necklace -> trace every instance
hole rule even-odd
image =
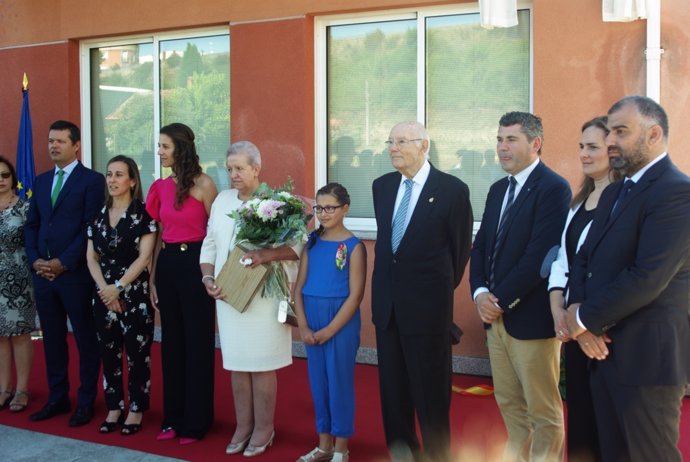
[[[16,196],[14,194],[10,195],[10,196],[8,201],[4,201],[0,202],[0,211],[3,211],[9,209],[13,204],[15,200]]]

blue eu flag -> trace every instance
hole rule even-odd
[[[35,173],[32,138],[32,126],[29,105],[28,82],[26,75],[24,75],[23,99],[17,149],[17,168],[18,192],[19,196],[25,199],[31,198]]]

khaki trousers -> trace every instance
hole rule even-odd
[[[511,337],[507,332],[501,317],[487,330],[488,344],[494,385],[495,397],[508,432],[508,439],[504,453],[503,461],[541,461],[548,462],[563,461],[564,449],[564,430],[563,407],[558,388],[559,377],[560,341],[555,339],[519,340]]]

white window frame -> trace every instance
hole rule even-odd
[[[230,35],[230,28],[215,28],[202,28],[163,33],[126,36],[108,39],[81,40],[80,45],[80,82],[81,102],[80,106],[81,112],[81,143],[82,161],[87,167],[92,167],[92,160],[91,87],[90,51],[94,48],[112,47],[122,45],[132,45],[151,44],[153,48],[153,54],[159,58],[153,60],[153,98],[154,110],[153,139],[157,140],[160,127],[160,42],[184,39],[190,39],[211,36]],[[156,178],[160,178],[161,172],[160,163],[154,161],[154,173]],[[157,154],[157,145],[154,141],[153,152]]]
[[[327,183],[328,160],[326,155],[328,146],[327,137],[327,28],[331,26],[411,19],[417,19],[417,119],[423,123],[426,119],[426,90],[425,41],[426,35],[425,22],[427,18],[436,16],[479,13],[479,3],[465,4],[391,10],[340,15],[323,16],[315,18],[314,27],[315,129],[315,190]],[[356,218],[346,217],[345,225],[360,238],[375,239],[377,230],[375,218]],[[530,11],[529,39],[529,110],[533,112],[533,79],[534,75],[533,56],[533,8],[530,0],[518,0],[518,9],[526,9]],[[479,229],[481,216],[475,216],[474,233]]]

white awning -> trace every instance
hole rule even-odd
[[[487,29],[491,29],[495,27],[510,27],[518,25],[517,8],[517,0],[479,0],[480,18],[481,26]]]
[[[647,18],[647,0],[602,0],[602,17],[604,22],[627,22]]]

